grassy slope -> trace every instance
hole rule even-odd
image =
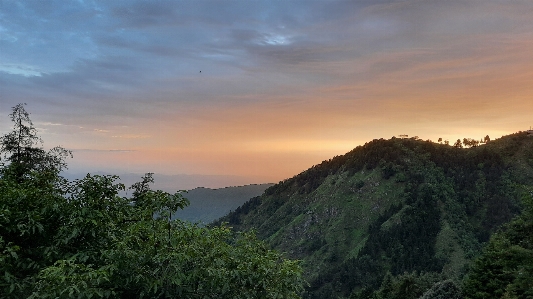
[[[307,297],[324,298],[349,295],[353,291],[364,287],[377,288],[386,271],[395,275],[413,271],[435,272],[441,278],[459,279],[464,274],[471,259],[476,255],[490,234],[519,211],[517,198],[520,185],[533,185],[533,138],[522,133],[508,136],[476,148],[460,149],[428,142],[408,139],[375,140],[344,155],[324,162],[267,190],[263,196],[248,203],[223,219],[239,230],[253,228],[275,248],[287,253],[291,257],[303,260],[307,278],[311,283]]]

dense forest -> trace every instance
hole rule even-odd
[[[226,222],[237,231],[255,230],[259,236],[274,248],[303,261],[304,275],[309,284],[304,293],[305,298],[533,298],[533,248],[532,235],[533,137],[526,132],[520,132],[493,141],[487,136],[479,142],[467,138],[452,145],[420,140],[416,138],[395,138],[374,140],[342,156],[335,157],[311,168],[266,190],[263,196],[252,199],[216,223]]]
[[[117,195],[125,186],[116,182],[119,177],[91,175],[79,180],[68,181],[59,175],[67,166],[66,160],[72,153],[58,146],[46,152],[23,104],[18,104],[12,111],[13,130],[0,138],[0,298],[278,298],[299,298],[303,284],[299,263],[285,258],[280,254],[270,249],[252,233],[234,233],[224,226],[206,228],[178,220],[172,220],[172,214],[189,204],[180,192],[173,194],[149,189],[153,179],[151,174],[147,174],[131,187],[132,196],[128,198]]]

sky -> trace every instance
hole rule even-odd
[[[74,158],[68,161],[71,172],[154,173],[169,175],[224,176],[239,178],[238,183],[276,182],[291,177],[320,162],[345,153],[371,140],[405,134],[435,141],[439,138],[453,142],[459,138],[481,138],[488,134],[492,139],[531,128],[533,122],[533,1],[458,0],[438,1],[409,0],[397,1],[290,1],[224,1],[88,1],[22,1],[0,0],[0,135],[12,130],[8,115],[15,104],[24,103],[47,148],[60,145],[73,151]],[[198,185],[210,185],[199,178]]]

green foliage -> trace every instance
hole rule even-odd
[[[2,219],[1,224],[1,271],[7,274],[0,280],[1,298],[92,298],[114,297],[131,298],[141,297],[166,298],[200,296],[204,298],[296,298],[301,286],[300,268],[297,262],[286,260],[279,254],[270,250],[252,234],[239,234],[235,238],[227,227],[204,228],[179,221],[167,221],[166,214],[185,204],[183,199],[178,193],[173,195],[145,189],[138,193],[140,205],[132,205],[130,200],[116,195],[123,186],[114,183],[115,177],[89,176],[70,185],[68,198],[63,198],[52,189],[45,190],[31,183],[39,182],[39,177],[28,176],[25,184],[21,185],[2,177],[0,187]]]
[[[42,147],[37,147],[38,144],[42,144],[42,140],[37,135],[37,131],[32,122],[29,116],[30,115],[24,108],[24,104],[18,104],[13,108],[10,118],[13,123],[13,130],[0,138],[0,160],[5,160],[10,166],[10,174],[16,176],[19,183],[23,180],[23,176],[33,170],[41,172],[47,172],[58,173],[66,167],[65,159],[72,156],[71,152],[59,146],[55,147],[46,152]]]
[[[453,280],[445,280],[436,283],[426,292],[419,299],[462,299],[464,298],[461,290]]]
[[[303,259],[304,275],[311,282],[305,293],[305,298],[330,298],[354,296],[367,299],[378,290],[387,271],[395,279],[407,273],[424,273],[441,276],[419,291],[424,293],[437,281],[451,279],[455,281],[461,280],[468,270],[469,262],[480,253],[483,245],[498,228],[520,212],[519,195],[516,184],[532,184],[533,170],[527,168],[532,139],[519,134],[492,141],[487,144],[464,149],[461,141],[454,147],[413,139],[374,140],[343,155],[330,159],[268,189],[263,196],[252,200],[222,219],[238,230],[256,229],[259,237],[266,240],[273,247],[289,253],[292,258]]]
[[[352,299],[361,299],[365,298],[372,299],[414,299],[418,298],[439,279],[439,276],[431,273],[423,273],[419,274],[416,272],[408,273],[404,273],[400,275],[394,276],[389,272],[386,273],[380,286],[376,291],[369,288],[365,288],[357,291],[353,291],[349,298]],[[425,297],[428,298],[439,298],[437,297]]]
[[[524,207],[523,213],[518,217],[505,226],[505,229],[493,235],[483,253],[475,262],[465,282],[465,292],[467,298],[531,298],[533,294],[533,244],[533,193],[530,191],[525,194],[523,199]]]
[[[9,133],[28,143],[19,142],[19,148],[11,146],[14,138],[2,138],[1,152],[9,163],[0,167],[0,274],[0,298],[273,298],[298,298],[303,284],[299,262],[286,259],[280,254],[267,248],[264,242],[258,240],[253,232],[236,234],[224,225],[209,228],[171,219],[171,214],[189,204],[180,192],[173,194],[149,188],[153,179],[150,173],[132,186],[133,196],[128,198],[117,195],[126,187],[117,183],[117,176],[88,176],[70,183],[59,176],[65,156],[52,156],[60,160],[36,158],[27,148],[34,145],[35,133],[27,116],[18,105],[12,114],[20,115],[17,129],[24,121],[31,125],[20,131],[26,134]]]

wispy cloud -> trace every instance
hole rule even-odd
[[[27,102],[36,124],[44,129],[51,142],[65,144],[72,148],[137,149],[133,161],[105,158],[113,153],[107,150],[98,153],[94,161],[128,167],[160,166],[170,172],[202,169],[206,172],[232,171],[232,165],[239,164],[239,174],[245,173],[245,163],[236,163],[240,158],[265,171],[283,173],[295,172],[330,156],[332,151],[380,136],[437,134],[447,128],[449,137],[465,130],[511,131],[531,126],[533,61],[533,3],[529,1],[422,1],[418,0],[392,1],[117,1],[4,2],[0,14],[0,114],[6,116],[18,102]],[[307,148],[314,153],[304,159],[301,152]],[[149,160],[148,156],[171,161]]]
[[[109,130],[99,129],[94,129],[95,132],[102,133],[106,133],[111,132]]]
[[[138,150],[126,149],[92,149],[86,148],[84,149],[70,149],[74,152],[101,152],[99,153],[105,152],[103,153],[107,152],[126,153],[135,152]]]
[[[128,134],[123,134],[125,135],[115,135],[111,136],[112,138],[127,139],[141,139],[150,138],[150,136],[148,135],[129,134]]]
[[[0,64],[0,72],[4,72],[8,74],[16,75],[20,75],[24,77],[38,77],[42,76],[42,72],[37,69],[37,68],[30,66],[26,65],[6,64]]]

